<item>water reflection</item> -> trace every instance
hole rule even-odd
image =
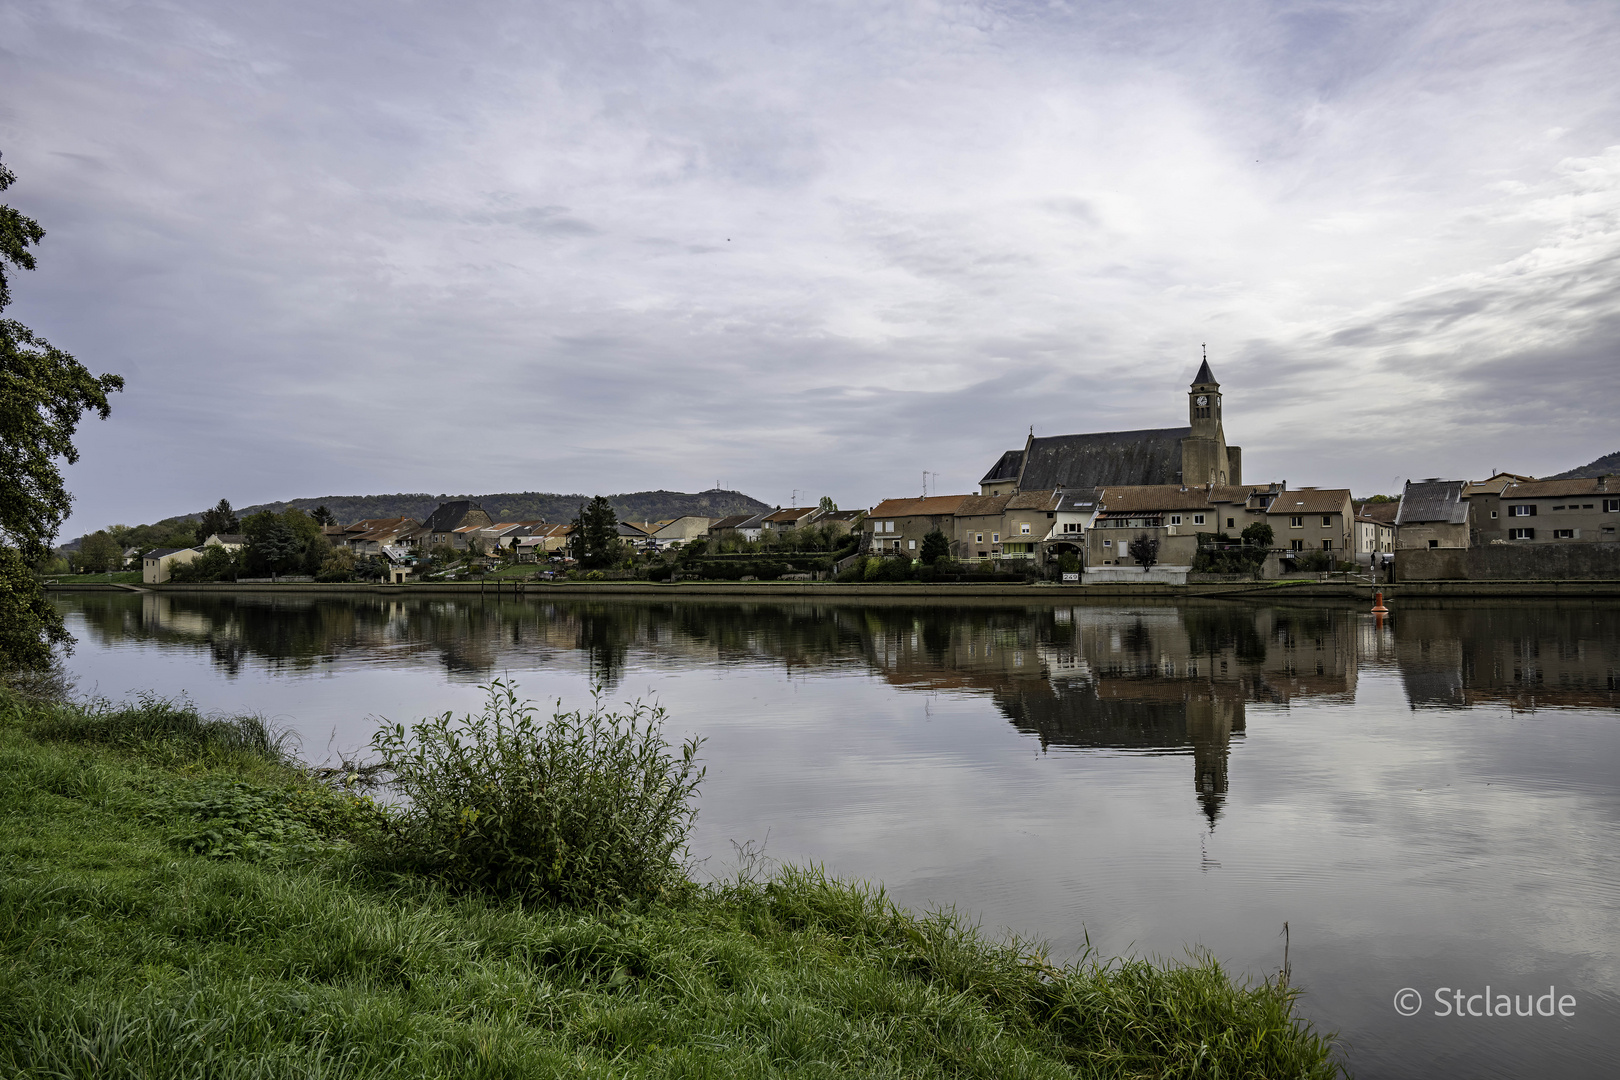
[[[1206,604],[1120,607],[890,604],[862,606],[802,603],[425,600],[246,595],[237,597],[86,594],[66,600],[103,644],[148,641],[206,649],[215,667],[232,678],[253,662],[274,670],[311,670],[336,661],[439,666],[451,680],[477,681],[497,672],[583,655],[593,678],[612,690],[631,661],[688,668],[763,663],[801,670],[873,672],[901,691],[985,695],[1014,726],[1048,748],[1191,755],[1191,791],[1213,829],[1229,792],[1231,747],[1243,738],[1250,703],[1286,705],[1298,698],[1354,701],[1360,664],[1394,664],[1412,706],[1462,708],[1487,701],[1527,710],[1550,707],[1615,708],[1620,635],[1609,614],[1593,606],[1487,605],[1405,609],[1383,624],[1349,607],[1258,607]]]

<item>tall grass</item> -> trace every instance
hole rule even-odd
[[[143,692],[132,701],[118,706],[104,699],[75,703],[63,701],[40,703],[33,730],[44,739],[90,744],[99,744],[174,758],[204,756],[243,755],[274,763],[291,763],[288,733],[275,731],[261,716],[203,714],[191,703]]]
[[[624,712],[603,710],[599,695],[588,710],[558,711],[545,717],[510,684],[497,680],[490,685],[484,710],[457,719],[449,712],[410,726],[398,724],[380,730],[372,742],[404,803],[396,822],[396,849],[453,886],[577,905],[611,904],[656,898],[685,880],[682,861],[696,812],[693,801],[705,771],[696,764],[697,739],[674,748],[663,738],[664,711],[637,703]]]
[[[1202,954],[1178,964],[1081,960],[1057,965],[1031,943],[990,937],[947,910],[918,915],[893,904],[879,887],[833,880],[816,867],[740,870],[734,882],[666,891],[658,902],[587,908],[443,887],[438,878],[383,873],[344,840],[373,819],[294,768],[162,734],[197,726],[153,720],[68,724],[52,707],[0,698],[0,1029],[0,1076],[135,1080],[232,1077],[820,1077],[929,1078],[1217,1077],[1325,1079],[1342,1075],[1331,1041],[1296,1016],[1297,991],[1238,981]],[[484,729],[490,744],[529,752],[584,725],[591,713],[518,722],[525,710],[505,688]],[[694,744],[675,755],[643,715],[628,746],[695,786]],[[154,740],[171,751],[190,744],[193,756],[177,763],[149,754]],[[466,764],[478,760],[460,723],[454,726]],[[509,761],[521,782],[536,773]]]

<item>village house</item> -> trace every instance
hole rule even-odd
[[[1407,481],[1395,520],[1395,550],[1447,548],[1468,548],[1471,542],[1470,529],[1470,513],[1473,500],[1462,497],[1467,481],[1447,481],[1434,478],[1419,482]]]
[[[1521,480],[1504,482],[1498,491],[1480,491],[1468,500],[1473,506],[1472,523],[1477,544],[1500,543],[1525,544],[1615,542],[1620,521],[1620,475],[1556,480]]]
[[[955,531],[954,518],[964,501],[973,497],[966,494],[885,500],[870,511],[864,524],[864,547],[872,553],[897,553],[914,559],[920,556],[923,539],[931,532],[939,531],[950,537]]]
[[[763,523],[765,530],[770,533],[777,533],[804,528],[815,522],[822,512],[818,507],[799,507],[781,508],[764,516]]]
[[[652,540],[660,551],[684,545],[695,539],[706,537],[711,526],[717,519],[702,516],[684,515],[680,517],[659,522],[652,534]]]
[[[203,543],[200,547],[217,546],[222,547],[233,554],[244,549],[247,545],[247,536],[240,534],[213,533]]]
[[[201,554],[199,550],[190,547],[155,549],[143,556],[143,575],[142,579],[144,584],[159,584],[169,581],[172,566],[189,564]]]
[[[722,518],[712,523],[708,530],[708,536],[717,540],[732,538],[740,539],[749,542],[757,542],[763,534],[765,527],[764,522],[766,515],[762,513],[733,515]]]
[[[455,546],[454,538],[458,530],[465,530],[468,526],[487,527],[494,524],[493,519],[478,505],[469,500],[452,500],[440,504],[422,525],[416,539],[417,545],[423,548],[430,548],[441,545]]]
[[[413,519],[406,517],[365,519],[343,530],[341,542],[358,556],[365,557],[381,556],[383,546],[403,547],[412,545],[421,529],[420,524]]]
[[[1306,487],[1278,492],[1272,496],[1266,511],[1266,519],[1273,529],[1274,546],[1296,553],[1319,550],[1331,553],[1336,563],[1351,561],[1356,549],[1351,492],[1347,489],[1326,489]]]
[[[1379,561],[1379,557],[1394,552],[1394,530],[1393,521],[1369,515],[1364,512],[1355,515],[1355,561],[1360,565],[1371,566]],[[1376,504],[1397,508],[1399,504]]]

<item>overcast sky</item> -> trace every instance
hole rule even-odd
[[[1225,392],[1227,440],[1243,446],[1245,479],[1392,491],[1404,477],[1556,472],[1620,448],[1614,385],[1620,351],[1620,4],[1594,3],[886,3],[331,4],[60,3],[13,0],[0,8],[0,153],[20,179],[5,197],[49,232],[8,313],[127,386],[108,422],[86,421],[68,535],[210,506],[325,494],[737,488],[774,504],[829,494],[846,507],[921,491],[969,492],[1000,452],[1038,434],[1181,425],[1202,342]]]

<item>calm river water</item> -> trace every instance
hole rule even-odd
[[[488,680],[510,676],[533,699],[583,703],[596,679],[614,700],[654,699],[669,709],[671,737],[701,734],[708,768],[694,850],[712,876],[734,867],[733,843],[762,842],[777,861],[819,861],[837,875],[878,880],[908,906],[951,905],[1073,955],[1088,939],[1101,954],[1177,956],[1201,946],[1243,974],[1273,975],[1283,960],[1283,921],[1291,926],[1293,976],[1310,1019],[1343,1035],[1349,1064],[1360,1077],[1611,1076],[1620,1052],[1620,607],[1611,603],[1404,605],[1380,626],[1358,606],[913,604],[411,600],[77,594],[58,598],[80,643],[71,663],[83,690],[117,698],[142,690],[186,696],[207,710],[260,712],[296,732],[310,761],[363,747],[378,723],[476,707]],[[1463,1012],[1540,999],[1550,1016],[1454,1015]],[[1403,1018],[1395,1000],[1408,987],[1422,995],[1418,1014]]]

